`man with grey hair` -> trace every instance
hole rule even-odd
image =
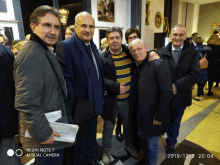
[[[170,124],[169,129],[167,133],[167,146],[166,150],[167,154],[173,154],[175,151],[175,145],[177,141],[177,138],[179,134],[180,123],[186,107],[192,105],[192,87],[197,81],[199,74],[199,65],[198,61],[197,52],[193,47],[191,47],[189,43],[185,41],[187,36],[186,31],[186,27],[182,25],[175,25],[171,30],[170,39],[171,37],[171,42],[165,47],[158,50],[158,52],[162,55],[161,59],[163,59],[169,66],[172,80],[173,92],[173,97],[171,101],[170,108]]]
[[[16,92],[15,99],[15,107],[19,112],[19,120],[20,128],[19,133],[21,142],[24,149],[30,152],[30,148],[33,148],[37,152],[41,152],[40,148],[48,148],[48,153],[43,156],[35,156],[35,165],[49,165],[47,164],[59,165],[63,164],[63,149],[74,144],[70,143],[55,141],[55,137],[60,137],[61,135],[53,130],[45,114],[51,112],[60,110],[63,116],[56,122],[72,124],[72,120],[71,115],[67,101],[67,93],[62,71],[53,51],[53,46],[57,43],[60,27],[60,19],[58,10],[46,5],[36,8],[30,17],[30,25],[32,32],[30,39],[20,50],[14,64],[14,76]],[[26,131],[28,131],[32,138],[26,137]]]
[[[147,50],[147,46],[145,46],[142,40],[138,39],[131,41],[129,45],[130,52],[136,62],[133,73],[131,82],[130,99],[132,112],[136,112],[138,129],[139,135],[142,140],[142,144],[145,161],[145,165],[156,165],[157,163],[159,137],[168,130],[169,124],[169,109],[170,101],[172,98],[172,89],[171,78],[169,68],[164,61],[160,59],[152,61],[148,60],[149,56]]]
[[[99,53],[96,46],[92,40],[94,34],[95,24],[94,18],[87,12],[81,12],[76,15],[74,27],[75,29],[73,36],[65,40],[58,44],[56,52],[57,56],[64,74],[67,86],[69,105],[72,112],[73,119],[78,113],[86,114],[92,107],[89,107],[78,112],[76,106],[79,105],[79,100],[83,99],[85,103],[92,104],[93,110],[94,115],[90,118],[85,121],[78,123],[79,127],[79,130],[77,134],[77,140],[74,149],[76,156],[72,156],[74,160],[69,160],[68,163],[74,161],[75,164],[80,165],[88,164],[91,165],[99,164],[95,157],[96,136],[97,124],[97,116],[103,112],[104,98],[105,93],[104,90],[104,79],[102,65],[99,59]],[[70,147],[69,152],[70,155],[72,149]]]

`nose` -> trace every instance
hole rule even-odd
[[[50,32],[51,34],[55,34],[55,27],[52,26]]]

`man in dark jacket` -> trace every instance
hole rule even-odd
[[[132,126],[131,117],[131,113],[129,103],[129,96],[131,76],[131,69],[133,62],[133,60],[126,45],[122,45],[122,30],[118,27],[111,27],[106,31],[107,42],[109,46],[104,53],[102,53],[100,57],[104,68],[104,74],[106,89],[108,93],[108,102],[105,104],[103,116],[104,120],[103,135],[103,160],[102,158],[103,163],[108,164],[111,162],[111,158],[110,154],[112,134],[118,113],[120,113],[123,125],[124,131],[125,144],[125,148],[132,156],[140,159],[141,155],[133,146],[131,126]]]
[[[137,63],[134,69],[132,77],[130,97],[131,97],[131,106],[134,112],[136,112],[138,128],[139,135],[143,142],[143,149],[145,160],[145,165],[156,165],[158,152],[158,147],[159,137],[168,130],[169,124],[169,108],[170,102],[172,98],[172,88],[171,79],[170,75],[169,68],[164,61],[160,59],[149,62],[148,57],[147,49],[142,40],[139,39],[132,41],[129,45],[130,52],[133,57]]]
[[[192,87],[196,82],[198,78],[199,74],[199,65],[198,61],[197,52],[188,42],[184,41],[186,38],[186,30],[185,26],[181,25],[176,25],[172,28],[170,37],[172,41],[165,47],[157,51],[163,56],[161,58],[169,65],[170,69],[171,76],[173,89],[173,97],[171,101],[170,108],[170,124],[169,129],[167,133],[167,148],[166,150],[167,154],[171,154],[175,152],[175,145],[177,141],[177,138],[179,134],[180,123],[186,107],[191,105],[192,101]]]
[[[74,107],[76,106],[74,99],[75,100],[82,98],[91,103],[94,107],[94,116],[86,121],[81,123],[79,126],[79,130],[77,134],[77,141],[74,149],[76,156],[73,161],[78,165],[85,165],[86,161],[90,165],[94,164],[99,164],[96,159],[95,154],[96,140],[97,120],[97,116],[103,112],[104,98],[104,75],[102,65],[99,58],[99,54],[96,46],[92,40],[94,34],[95,24],[94,18],[87,12],[81,12],[76,15],[74,27],[75,28],[75,32],[72,37],[65,40],[58,44],[56,52],[57,54],[57,59],[59,60],[61,67],[63,71],[67,86],[68,98],[73,117],[76,115]],[[84,109],[81,113],[86,113]]]
[[[0,157],[1,163],[7,165],[11,164],[15,165],[19,165],[20,163],[19,157],[15,155],[11,156],[7,155],[7,152],[9,149],[16,150],[15,138],[14,137],[18,132],[18,114],[14,107],[15,89],[14,85],[13,72],[13,68],[14,56],[10,49],[4,45],[0,44]]]
[[[45,113],[61,110],[62,116],[57,122],[70,124],[72,121],[67,99],[67,94],[65,84],[65,82],[62,71],[53,51],[53,45],[56,44],[59,35],[60,23],[59,11],[49,6],[45,6],[41,6],[35,9],[30,18],[30,26],[33,32],[30,39],[22,48],[19,52],[14,64],[14,75],[16,91],[15,102],[15,107],[19,112],[20,134],[20,138],[22,145],[28,152],[30,148],[34,148],[37,153],[39,148],[47,148],[52,149],[48,152],[54,152],[55,157],[49,156],[35,157],[35,165],[42,165],[46,164],[61,165],[63,162],[63,149],[74,144],[69,143],[54,141],[55,136],[60,137],[59,133],[54,131],[46,117]],[[28,131],[32,138],[26,137],[26,131]]]

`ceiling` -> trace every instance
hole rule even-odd
[[[220,2],[220,0],[180,0],[183,1],[195,4],[208,4],[209,3]]]

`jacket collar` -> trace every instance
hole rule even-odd
[[[172,42],[168,43],[164,50],[164,54],[168,56],[171,56],[172,48]],[[184,45],[182,49],[182,53],[180,54],[183,54],[188,53],[192,51],[191,49],[187,49],[189,46],[191,48],[189,43],[185,41],[184,41],[183,45],[184,43]]]

